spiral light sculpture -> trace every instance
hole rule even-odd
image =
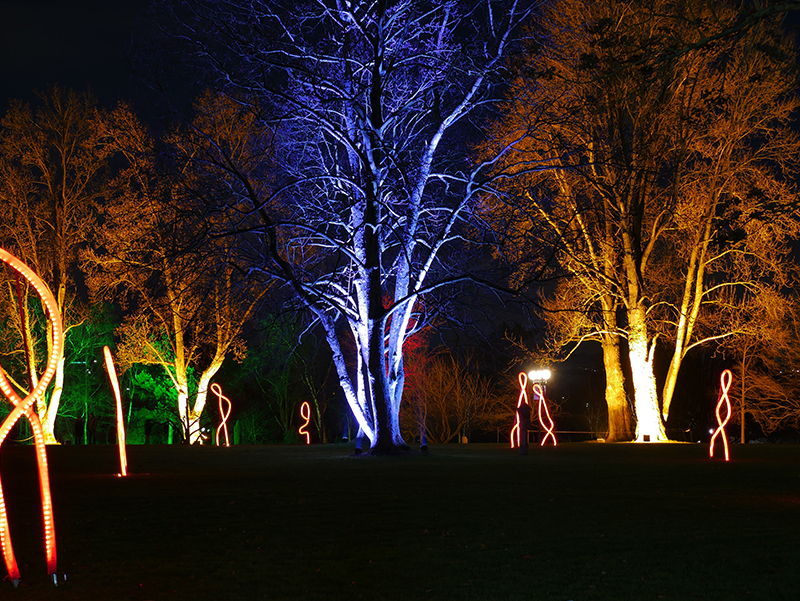
[[[227,425],[227,421],[230,415],[232,405],[230,400],[222,394],[221,388],[216,382],[210,386],[213,393],[217,395],[219,404],[219,411],[221,419],[221,422],[217,428],[215,438],[215,442],[216,446],[220,446],[220,431],[224,432],[226,447],[230,446],[228,430]],[[223,409],[223,401],[227,405]]]
[[[732,413],[731,405],[728,394],[732,380],[732,374],[730,370],[724,370],[721,375],[720,380],[720,394],[715,413],[718,425],[711,438],[709,450],[709,457],[713,459],[716,438],[720,435],[724,448],[724,455],[725,461],[729,461],[729,451],[727,437],[724,429],[730,418]],[[726,409],[726,415],[723,420],[720,413],[723,404]]]

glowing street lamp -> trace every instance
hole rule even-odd
[[[212,383],[211,388],[212,392],[217,395],[219,404],[219,411],[221,418],[221,422],[216,431],[215,440],[216,446],[220,446],[220,431],[224,431],[226,447],[230,446],[227,424],[227,420],[230,414],[232,405],[230,400],[222,394],[221,387],[216,383]],[[226,408],[223,410],[223,400],[226,404]]]
[[[723,441],[725,461],[729,461],[729,451],[727,437],[724,429],[730,418],[732,413],[731,404],[728,396],[728,392],[732,381],[732,375],[731,371],[726,369],[722,373],[720,379],[720,395],[715,412],[718,425],[711,438],[709,450],[709,457],[713,458],[714,454],[715,438],[719,435]],[[721,418],[720,411],[723,404],[726,406],[726,415],[724,420]]]
[[[56,301],[44,282],[24,263],[0,247],[0,259],[29,282],[42,300],[48,321],[52,343],[51,351],[46,368],[37,384],[24,399],[20,397],[10,384],[3,369],[0,369],[0,389],[14,406],[0,427],[0,446],[16,423],[24,414],[30,423],[33,433],[39,475],[48,577],[52,577],[53,583],[57,584],[56,566],[57,562],[55,532],[46,449],[40,420],[32,408],[38,399],[43,397],[56,372],[57,365],[63,351],[64,338],[61,318]],[[9,577],[16,587],[19,581],[20,574],[13,550],[10,534],[5,501],[0,482],[0,542]]]
[[[528,377],[533,383],[540,382],[546,382],[551,376],[551,372],[546,369],[541,370],[532,370],[528,373]]]
[[[119,449],[120,465],[120,476],[127,476],[127,464],[124,422],[119,385],[112,355],[108,346],[104,346],[103,349],[105,364],[110,380],[116,400],[117,426],[117,436]]]

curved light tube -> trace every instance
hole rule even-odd
[[[544,446],[546,443],[548,438],[552,438],[553,446],[557,446],[557,441],[553,431],[554,429],[554,423],[550,415],[546,402],[543,388],[540,382],[536,382],[533,386],[534,397],[538,397],[538,415],[539,421],[543,429],[547,432],[541,442],[540,446]],[[547,418],[549,425],[545,424],[543,416]]]
[[[527,387],[528,375],[524,372],[520,372],[518,379],[520,386],[520,394],[517,402],[515,414],[515,423],[510,433],[511,443],[510,445],[512,449],[520,446],[521,442],[521,429],[519,408],[522,406],[523,402],[529,405],[526,391]]]
[[[720,379],[720,395],[715,412],[718,426],[712,436],[709,449],[709,457],[713,458],[714,454],[715,440],[719,434],[723,442],[724,449],[725,461],[729,461],[729,451],[727,437],[724,429],[730,418],[732,413],[731,405],[728,394],[732,380],[732,375],[731,371],[726,369],[722,373]],[[721,418],[720,411],[723,404],[726,406],[726,415],[724,420]]]
[[[116,402],[117,426],[117,434],[120,462],[120,475],[124,477],[127,473],[126,441],[125,434],[124,420],[121,401],[120,389],[114,364],[112,355],[108,346],[104,346],[103,349],[106,369],[113,389]]]
[[[50,328],[50,333],[52,340],[51,351],[46,368],[36,387],[23,400],[14,390],[0,367],[0,389],[15,407],[0,426],[0,446],[8,435],[11,429],[23,415],[28,419],[32,428],[38,467],[42,506],[46,557],[48,576],[55,578],[57,562],[55,532],[46,448],[39,418],[32,408],[37,399],[42,398],[54,375],[63,351],[64,338],[61,318],[56,301],[44,282],[26,264],[0,247],[0,259],[25,278],[33,287],[41,299],[45,309]],[[11,541],[5,503],[0,480],[0,538],[4,560],[11,580],[16,586],[20,576]]]
[[[309,402],[306,401],[302,403],[300,410],[301,416],[306,422],[298,429],[298,434],[306,436],[306,445],[310,444],[310,433],[307,429],[310,423],[311,413],[311,408]]]
[[[230,446],[227,424],[227,420],[230,414],[232,405],[230,400],[222,394],[221,387],[215,383],[211,385],[212,392],[217,395],[219,402],[219,411],[221,418],[221,422],[216,431],[215,440],[216,446],[220,446],[220,430],[224,431],[226,447]],[[226,404],[226,409],[223,409],[223,400]]]

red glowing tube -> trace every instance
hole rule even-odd
[[[515,448],[520,446],[521,442],[520,411],[519,413],[518,409],[522,406],[523,402],[529,405],[526,391],[528,378],[526,372],[520,372],[518,379],[520,386],[520,393],[516,407],[517,409],[515,413],[515,423],[510,433],[511,443],[511,448]]]
[[[25,264],[0,247],[0,259],[25,278],[33,287],[41,299],[48,319],[52,342],[51,351],[46,368],[35,388],[23,399],[14,391],[3,371],[0,367],[0,389],[10,401],[14,407],[0,427],[0,446],[11,429],[24,414],[32,426],[39,475],[48,576],[55,577],[57,560],[54,522],[49,482],[49,471],[45,444],[40,422],[38,417],[32,408],[36,401],[43,396],[54,376],[63,351],[63,331],[61,317],[54,297],[42,280]],[[20,576],[11,541],[5,502],[0,481],[0,538],[4,559],[10,579],[17,585]]]
[[[219,410],[221,418],[221,422],[216,431],[215,442],[216,446],[220,446],[220,430],[224,431],[225,439],[225,447],[230,446],[227,425],[226,423],[231,411],[231,401],[222,394],[221,387],[215,383],[211,385],[211,390],[218,396],[219,404]],[[226,404],[226,409],[223,409],[223,400]]]
[[[543,429],[547,432],[541,442],[541,446],[545,445],[548,438],[552,438],[553,446],[557,446],[557,441],[553,431],[554,429],[554,423],[549,413],[542,385],[538,382],[533,385],[534,398],[538,397],[538,413],[539,421]],[[543,415],[547,420],[549,425],[544,422]]]
[[[117,424],[117,433],[120,461],[120,475],[124,477],[127,473],[126,444],[124,422],[119,384],[112,356],[108,346],[104,346],[103,351],[105,360],[105,364],[114,393],[116,402]]]
[[[307,401],[302,403],[300,410],[301,416],[306,422],[298,429],[299,434],[306,436],[306,444],[310,444],[310,433],[307,429],[310,423],[311,413],[311,409],[310,405]]]
[[[718,427],[712,436],[709,449],[709,457],[713,458],[714,454],[715,438],[719,435],[723,442],[724,449],[725,461],[729,461],[729,451],[727,437],[724,429],[730,418],[732,413],[731,404],[728,396],[728,392],[732,381],[732,374],[730,370],[724,370],[721,375],[720,382],[720,396],[716,408],[716,418],[718,423]],[[723,402],[726,408],[726,415],[724,421],[721,417],[720,412]]]

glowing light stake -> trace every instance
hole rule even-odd
[[[226,447],[230,446],[228,431],[226,423],[231,411],[231,402],[227,397],[222,394],[221,387],[215,383],[211,385],[211,391],[218,396],[219,404],[219,410],[221,418],[221,422],[216,431],[215,442],[216,446],[220,446],[220,430],[224,431]],[[223,400],[226,404],[226,409],[223,411]]]
[[[311,407],[308,401],[302,403],[300,410],[301,416],[306,422],[298,429],[299,434],[306,436],[306,444],[310,444],[310,433],[307,429],[310,423],[311,413]]]
[[[557,446],[557,441],[553,431],[554,429],[554,423],[550,415],[545,398],[543,387],[541,383],[537,382],[533,385],[534,398],[538,398],[538,415],[539,421],[543,429],[547,432],[541,442],[540,446],[544,446],[549,438],[552,438],[553,446]],[[543,414],[547,419],[549,425],[546,424],[543,418]]]
[[[721,375],[720,382],[720,396],[716,408],[716,417],[718,426],[711,439],[709,450],[709,457],[713,458],[714,454],[715,438],[719,435],[723,441],[725,461],[729,461],[729,451],[727,437],[724,429],[730,418],[732,413],[731,404],[728,396],[728,392],[732,381],[732,374],[730,370],[724,370]],[[723,421],[719,412],[724,402],[726,409],[726,415]]]
[[[18,420],[24,415],[30,423],[33,433],[39,475],[48,577],[49,575],[57,585],[56,566],[57,562],[55,532],[46,449],[41,424],[38,417],[32,408],[37,399],[42,397],[53,378],[63,350],[63,331],[61,319],[55,299],[45,284],[28,266],[0,247],[0,259],[27,280],[33,287],[41,299],[47,315],[52,343],[52,347],[46,368],[35,388],[24,399],[19,396],[9,383],[4,371],[0,367],[0,389],[10,401],[14,407],[0,427],[0,446]],[[4,497],[0,480],[0,540],[4,559],[10,579],[16,587],[19,581],[20,574],[12,546]]]
[[[528,378],[527,373],[521,372],[518,377],[518,379],[520,386],[520,394],[516,406],[517,410],[515,413],[515,423],[511,431],[510,437],[511,439],[511,449],[516,448],[520,446],[521,442],[521,434],[520,413],[519,409],[523,403],[529,405],[526,391]]]
[[[120,476],[125,477],[127,473],[126,443],[125,436],[124,419],[119,385],[113,359],[110,350],[108,346],[104,346],[103,349],[105,364],[114,393],[116,402],[117,424],[117,436],[119,449],[120,465]]]

